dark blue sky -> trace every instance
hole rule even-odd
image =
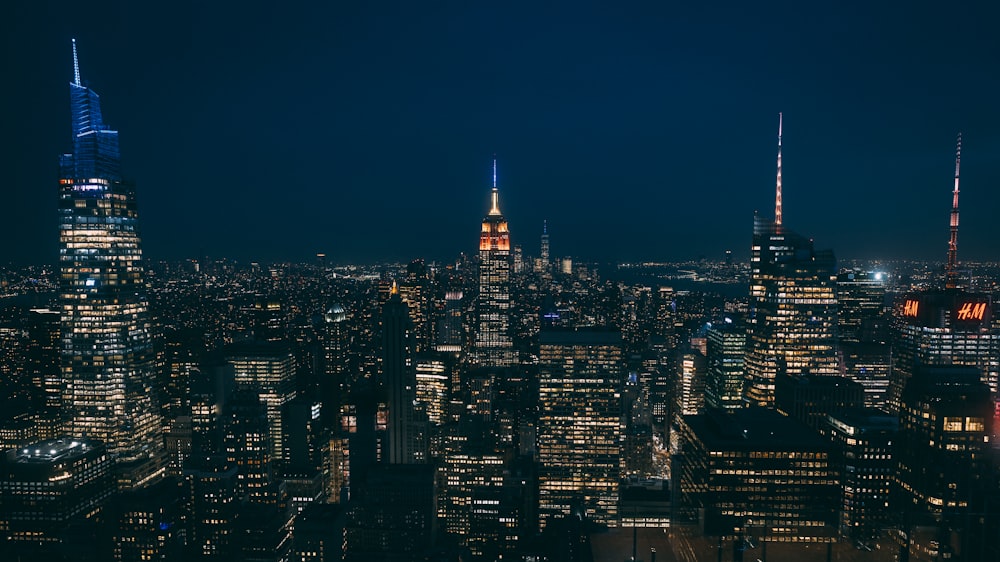
[[[16,2],[1,19],[4,195],[0,212],[1,262],[54,263],[56,256],[56,156],[69,148],[70,37],[77,37],[83,77],[101,95],[106,122],[120,131],[125,172],[137,183],[146,257],[156,260],[199,256],[298,261],[323,250],[333,262],[415,258],[448,259],[476,247],[479,222],[488,208],[491,155],[497,152],[502,209],[510,221],[514,243],[536,255],[542,219],[549,219],[553,253],[591,260],[674,259],[748,252],[753,212],[773,213],[777,112],[784,111],[784,222],[844,258],[901,257],[945,259],[955,134],[964,131],[960,259],[1000,259],[1000,35],[994,31],[1000,10],[987,1],[953,7],[943,2],[637,3],[465,2],[215,2]]]

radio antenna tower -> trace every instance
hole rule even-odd
[[[946,289],[953,289],[958,287],[958,274],[957,245],[959,221],[959,188],[962,136],[959,132],[957,140],[953,196],[953,202],[950,220],[950,238],[948,248],[948,255],[946,269]]]

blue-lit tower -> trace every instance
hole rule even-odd
[[[143,487],[159,479],[164,470],[161,421],[153,358],[151,327],[143,272],[134,185],[122,181],[118,133],[104,125],[98,94],[81,82],[75,39],[73,43],[74,79],[70,86],[73,144],[73,152],[60,157],[59,205],[61,330],[61,369],[65,383],[63,404],[66,409],[66,431],[73,436],[103,441],[115,462],[119,486],[126,489]]]

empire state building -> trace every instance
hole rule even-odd
[[[491,209],[482,222],[479,249],[479,292],[477,304],[477,319],[475,339],[475,358],[483,367],[508,366],[517,363],[510,334],[510,311],[511,307],[510,286],[511,259],[508,223],[500,211],[498,189],[496,183],[496,163],[494,159]]]
[[[125,489],[144,487],[163,474],[162,426],[155,380],[150,319],[143,272],[134,185],[122,181],[118,134],[103,123],[99,95],[81,82],[75,39],[73,43],[74,80],[70,85],[73,143],[73,152],[60,157],[59,204],[59,252],[61,319],[61,368],[65,384],[63,393],[67,434],[103,441],[116,462],[119,486]]]

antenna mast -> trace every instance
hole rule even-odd
[[[946,288],[951,289],[957,288],[958,284],[958,276],[957,245],[959,221],[959,188],[962,136],[959,132],[957,141],[953,195],[953,202],[950,221],[950,236],[948,248],[948,256],[946,268]]]
[[[775,210],[775,224],[779,226],[782,225],[782,153],[781,149],[782,143],[782,135],[783,115],[779,111],[779,122],[778,143],[777,164],[776,187]]]
[[[75,85],[81,86],[81,81],[79,65],[78,61],[77,48],[75,38],[73,38],[72,41],[73,61]]]

